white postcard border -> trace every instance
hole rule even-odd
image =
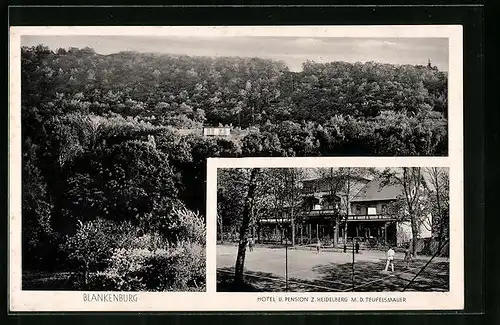
[[[347,311],[362,310],[382,311],[397,310],[430,310],[463,309],[464,303],[463,213],[463,58],[462,25],[399,25],[393,26],[246,26],[229,27],[225,26],[201,27],[196,26],[142,27],[103,27],[11,27],[9,45],[10,100],[9,105],[9,264],[9,308],[11,312],[32,311],[233,311],[246,311],[343,310]],[[109,295],[130,294],[136,297],[129,302],[85,302],[85,295],[98,292],[56,291],[21,291],[21,149],[20,132],[21,128],[20,107],[20,39],[22,35],[103,35],[152,36],[169,35],[188,36],[193,34],[207,36],[276,36],[313,37],[376,37],[380,38],[397,37],[419,38],[424,37],[449,37],[449,157],[409,157],[303,158],[269,158],[209,159],[207,179],[207,292],[195,293],[173,292],[101,293]],[[274,293],[270,294],[242,293],[216,293],[216,266],[215,255],[216,225],[214,205],[216,201],[216,169],[222,167],[286,167],[317,167],[322,164],[332,166],[352,166],[365,167],[436,166],[450,168],[450,211],[452,218],[450,229],[450,291],[443,293],[388,292],[376,293]],[[312,296],[349,297],[349,303],[327,304],[280,302],[258,302],[258,297],[272,296],[276,299],[287,297],[310,297]],[[405,303],[397,304],[360,302],[359,297],[403,297],[407,298]],[[350,297],[358,297],[358,302],[351,301]]]

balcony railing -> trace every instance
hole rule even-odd
[[[395,216],[390,214],[378,214],[370,215],[366,214],[362,215],[353,215],[347,215],[347,221],[375,221],[373,220],[382,221],[390,221],[395,220]],[[331,210],[324,209],[326,210],[314,210],[303,212],[302,216],[306,218],[309,217],[329,217],[334,216],[338,214],[338,210],[329,209]],[[341,216],[344,217],[346,216]]]
[[[304,212],[303,213],[304,216],[329,216],[336,215],[339,213],[338,210],[332,209],[319,209],[315,210],[312,210]]]
[[[304,211],[297,214],[295,218],[296,222],[307,222],[308,219],[312,219],[331,218],[339,214],[338,210],[328,210],[316,210]],[[371,215],[365,214],[361,214],[357,215],[356,214],[352,215],[347,215],[347,222],[364,221],[395,221],[397,216],[390,214],[375,214]],[[259,220],[260,223],[273,224],[287,224],[291,222],[291,219],[287,216],[283,217],[277,218],[263,218]],[[345,218],[345,215],[340,215],[340,218]],[[345,219],[341,219],[342,221]]]
[[[268,219],[261,219],[260,218],[259,223],[266,224],[286,224],[291,223],[291,219],[289,218],[279,218],[275,219],[271,218],[266,218]]]
[[[394,215],[388,214],[376,214],[374,215],[349,215],[347,220],[350,221],[360,221],[367,220],[374,221],[372,220],[387,221],[391,221],[396,219]]]

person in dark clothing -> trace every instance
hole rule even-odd
[[[355,251],[357,255],[359,252],[359,250],[360,246],[358,241],[356,241],[355,246]]]
[[[406,248],[405,253],[404,259],[405,265],[405,266],[408,270],[409,266],[409,265],[412,260],[412,255],[409,244]]]

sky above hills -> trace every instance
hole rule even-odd
[[[335,38],[240,36],[188,36],[78,36],[74,35],[54,36],[44,36],[24,35],[21,39],[21,46],[34,46],[42,43],[52,49],[75,47],[81,48],[90,47],[100,54],[109,54],[124,51],[150,52],[197,56],[232,56],[265,58],[283,61],[294,71],[301,71],[302,63],[308,60],[319,62],[345,61],[350,63],[373,61],[384,63],[420,65],[426,65],[429,60],[442,71],[448,71],[448,38],[357,38],[351,37]]]

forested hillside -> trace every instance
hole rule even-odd
[[[23,47],[21,53],[23,168],[23,259],[26,266],[58,265],[62,268],[79,267],[90,273],[110,274],[122,266],[119,253],[125,246],[129,251],[125,256],[137,255],[134,250],[146,249],[151,257],[139,259],[143,271],[158,256],[153,254],[153,249],[175,246],[179,255],[182,249],[197,251],[198,259],[185,261],[184,269],[197,268],[203,275],[188,273],[185,283],[173,283],[171,278],[160,286],[162,290],[198,285],[205,273],[197,263],[204,263],[204,229],[205,201],[206,157],[273,156],[392,155],[447,155],[447,74],[431,66],[395,66],[390,64],[337,62],[321,64],[306,61],[302,73],[290,72],[285,63],[255,58],[210,58],[127,52],[101,56],[89,48],[60,49],[55,52],[41,45],[36,47]],[[207,138],[198,133],[184,131],[231,123],[235,136],[227,138]],[[90,251],[103,246],[102,258],[91,261],[85,259],[85,251],[80,241],[90,242],[85,238],[93,238],[94,246],[83,246]],[[130,241],[148,236],[147,244],[116,242],[116,232],[130,235]],[[166,250],[163,260],[174,259],[172,251]],[[150,278],[140,272],[125,276]],[[139,283],[149,289],[153,284]]]
[[[419,113],[432,111],[447,114],[447,75],[433,67],[421,66],[398,66],[370,62],[353,64],[342,62],[322,64],[307,61],[301,73],[290,72],[284,63],[256,58],[211,58],[125,52],[105,56],[94,53],[92,49],[61,49],[56,54],[43,47],[23,49],[23,66],[35,69],[37,62],[43,65],[32,77],[30,86],[35,86],[42,79],[51,92],[42,97],[48,105],[65,104],[58,112],[74,109],[97,113],[111,111],[125,115],[147,117],[155,115],[162,121],[167,117],[184,114],[193,120],[204,120],[200,109],[205,112],[208,124],[231,123],[244,127],[276,120],[289,120],[300,122],[304,119],[323,124],[335,115],[346,114],[361,117],[373,117],[384,111]],[[74,99],[81,101],[81,106],[68,102]]]

